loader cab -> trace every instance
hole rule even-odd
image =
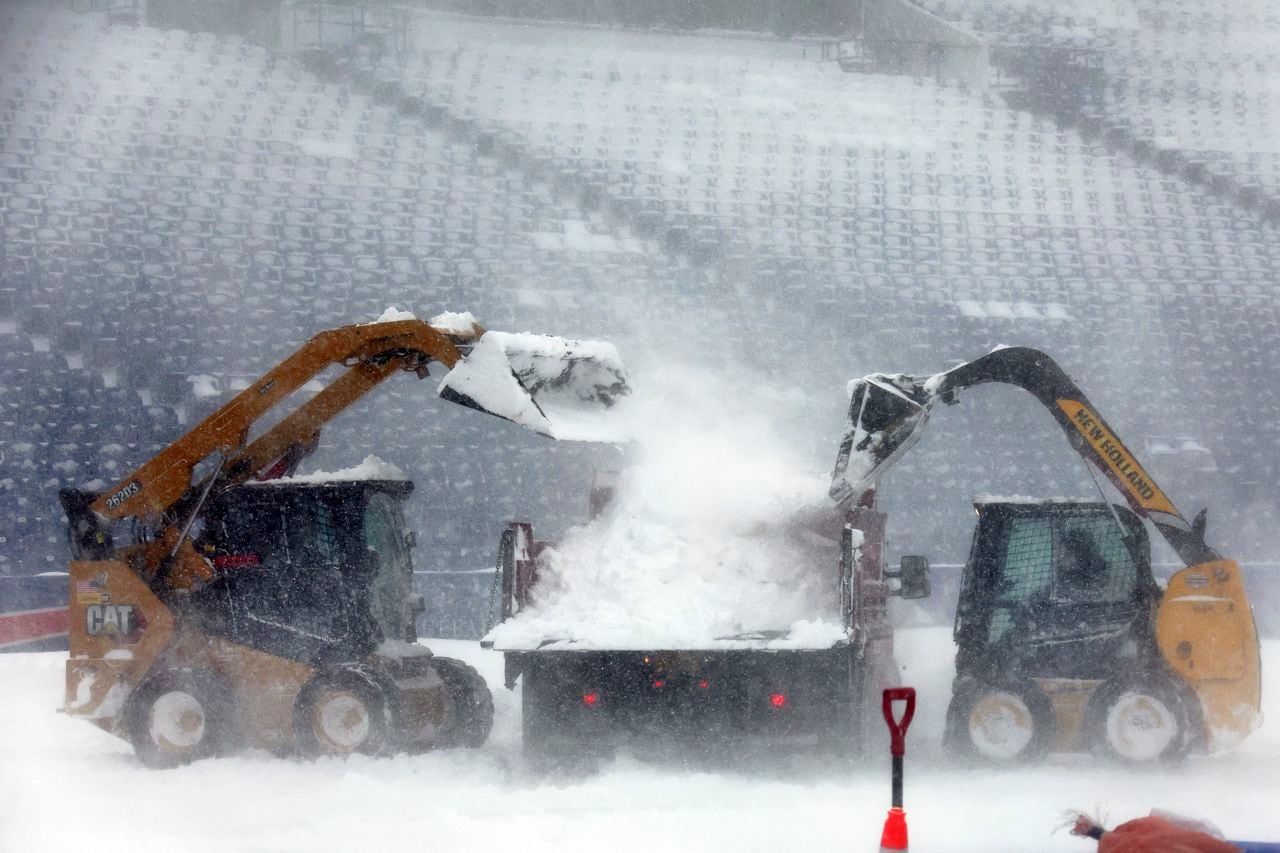
[[[1000,502],[976,502],[978,521],[962,579],[955,626],[958,676],[974,675],[985,678],[1046,677],[1085,679],[1105,678],[1125,662],[1155,649],[1150,612],[1160,593],[1152,575],[1148,535],[1140,519],[1125,507],[1086,502]]]
[[[422,609],[422,598],[414,594],[410,552],[414,539],[407,531],[400,504],[413,488],[410,482],[382,480],[320,482],[285,480],[242,484],[210,500],[196,542],[197,549],[213,564],[218,577],[192,596],[204,631],[263,651],[313,665],[329,659],[358,659],[374,650],[383,640],[414,641],[416,616]]]

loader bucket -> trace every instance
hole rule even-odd
[[[548,437],[563,440],[614,442],[628,439],[619,405],[630,393],[625,369],[613,344],[595,341],[581,341],[528,333],[519,334],[489,331],[485,333],[441,381],[438,394],[445,399],[504,418]]]
[[[850,382],[850,406],[840,444],[829,493],[832,499],[840,503],[859,496],[874,484],[882,472],[917,440],[927,418],[932,399],[912,379],[901,375],[875,374]]]

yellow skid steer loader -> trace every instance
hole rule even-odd
[[[473,668],[414,644],[410,544],[398,503],[412,486],[372,460],[341,476],[289,476],[318,443],[322,426],[394,373],[405,370],[425,379],[432,363],[450,369],[437,390],[447,400],[507,419],[554,438],[608,438],[599,425],[630,391],[617,353],[609,343],[487,332],[466,315],[444,315],[432,321],[400,319],[337,328],[318,335],[105,493],[63,490],[73,556],[70,571],[70,658],[67,662],[65,711],[130,740],[147,765],[171,766],[245,745],[304,754],[376,753],[484,743],[492,721],[492,698]],[[281,417],[288,399],[322,372],[336,366],[341,375]]]

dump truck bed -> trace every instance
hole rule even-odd
[[[831,602],[840,619],[797,620],[785,630],[750,631],[707,637],[704,632],[657,630],[638,613],[626,611],[616,630],[599,631],[599,616],[584,625],[569,624],[565,632],[537,630],[560,622],[540,623],[528,597],[539,577],[538,555],[543,549],[527,523],[513,523],[503,536],[500,561],[504,624],[490,635],[488,646],[504,652],[506,686],[521,685],[524,748],[533,758],[567,763],[607,756],[620,747],[645,755],[676,750],[680,755],[701,751],[721,757],[746,746],[752,754],[770,755],[769,749],[855,753],[868,742],[868,726],[876,725],[880,689],[898,681],[878,544],[884,516],[868,508],[851,513],[841,547],[838,584],[832,577]],[[856,549],[852,529],[873,534]]]
[[[772,749],[856,752],[865,740],[863,728],[871,709],[864,707],[867,681],[874,677],[869,660],[848,642],[819,649],[768,650],[758,647],[669,650],[575,650],[548,647],[531,651],[505,652],[507,684],[521,680],[524,747],[532,757],[557,762],[576,762],[585,758],[605,758],[621,747],[646,755],[668,750],[713,755],[749,744],[754,751]]]

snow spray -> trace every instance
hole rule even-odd
[[[908,850],[908,835],[905,812],[903,806],[903,775],[905,752],[905,736],[915,710],[916,690],[909,687],[897,687],[883,690],[882,711],[891,736],[892,778],[892,795],[891,806],[886,819],[880,844],[880,852]],[[896,718],[893,705],[897,701],[905,702],[905,706],[901,720]]]

